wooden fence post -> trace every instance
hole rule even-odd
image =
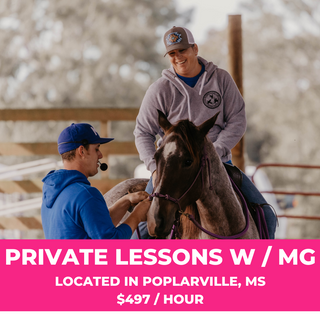
[[[243,96],[243,84],[242,61],[242,34],[241,19],[241,15],[228,15],[228,47],[229,57],[228,61],[229,71],[235,82],[242,96]],[[232,150],[232,160],[234,164],[244,172],[245,171],[244,152],[244,135],[239,142]]]
[[[101,121],[100,124],[100,137],[107,138],[105,137],[110,137],[110,128],[111,124],[110,121]],[[101,178],[106,179],[109,177],[109,170],[105,171],[101,171]],[[108,163],[108,156],[109,155],[103,154],[103,158],[99,161],[102,163]]]

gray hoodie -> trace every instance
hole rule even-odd
[[[215,126],[208,132],[208,137],[213,143],[222,161],[227,163],[231,158],[231,150],[238,142],[244,134],[246,127],[245,105],[242,97],[237,87],[232,78],[227,71],[219,68],[211,62],[207,62],[204,58],[198,57],[199,61],[205,66],[205,70],[194,87],[190,87],[178,78],[172,66],[162,72],[162,77],[149,87],[142,102],[136,121],[136,126],[134,132],[136,146],[141,159],[151,173],[156,169],[156,164],[154,159],[156,134],[159,134],[160,138],[157,143],[159,148],[161,144],[164,133],[159,126],[157,109],[161,110],[172,124],[185,119],[192,121],[197,126],[213,116],[220,110]]]

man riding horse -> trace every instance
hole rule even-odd
[[[160,135],[157,147],[161,146],[164,133],[158,122],[158,109],[164,114],[171,123],[175,123],[180,120],[187,119],[195,124],[199,125],[220,111],[219,115],[213,128],[209,131],[208,136],[215,148],[222,162],[232,165],[231,149],[235,146],[244,134],[246,127],[245,104],[243,99],[232,78],[228,72],[198,56],[198,47],[194,40],[192,33],[185,27],[173,27],[164,34],[164,43],[171,67],[162,72],[162,77],[150,86],[145,95],[138,115],[134,132],[136,145],[141,159],[146,164],[147,168],[152,174],[146,190],[151,195],[157,175],[156,164],[154,157],[156,134]],[[246,175],[242,172],[242,180],[241,191],[249,202],[259,204],[267,203],[264,198]],[[268,205],[263,207],[270,240],[274,238],[276,223],[276,216]],[[139,225],[142,238],[149,238],[145,221]]]

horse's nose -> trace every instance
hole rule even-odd
[[[150,235],[159,238],[166,238],[170,233],[174,222],[175,216],[177,210],[177,206],[175,202],[170,201],[168,195],[168,199],[164,198],[154,197],[151,205],[148,212],[148,219],[147,217],[148,225],[148,230]]]

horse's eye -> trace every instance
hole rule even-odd
[[[185,162],[185,166],[190,167],[188,166],[192,166],[190,165],[194,162],[190,159],[187,159]]]

